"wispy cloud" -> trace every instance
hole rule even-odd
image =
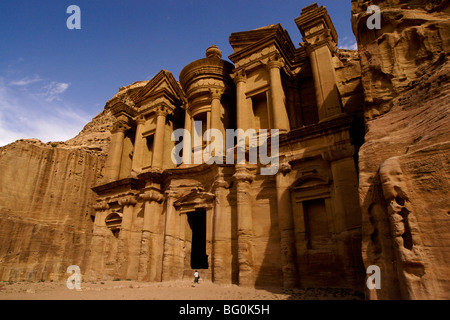
[[[37,75],[36,75],[32,77],[26,77],[19,80],[16,80],[9,82],[9,85],[16,86],[25,86],[38,82],[42,81],[44,79],[42,79]]]
[[[70,84],[62,82],[50,81],[42,79],[39,86],[33,86],[25,87],[33,83],[37,83],[40,77],[36,76],[13,81],[0,76],[0,147],[20,139],[25,139],[36,138],[44,142],[55,141],[64,141],[70,139],[80,132],[84,125],[90,121],[90,116],[62,99],[61,94],[69,89]],[[26,80],[35,80],[37,81],[31,82]]]
[[[339,42],[338,47],[342,49],[353,50],[357,50],[358,48],[357,43],[355,38],[345,37],[343,37]]]
[[[55,100],[60,100],[59,95],[63,93],[69,88],[70,84],[71,83],[67,83],[61,82],[60,83],[52,81],[50,84],[44,87],[45,92],[43,94],[44,98],[45,96],[45,101],[50,102],[54,101]]]

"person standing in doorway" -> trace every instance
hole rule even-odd
[[[200,278],[199,274],[197,270],[195,270],[194,275],[194,284],[198,284],[199,282],[199,278]]]

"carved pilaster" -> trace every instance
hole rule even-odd
[[[254,279],[253,250],[252,244],[253,232],[252,209],[251,184],[254,179],[255,175],[250,173],[244,166],[236,166],[236,173],[234,174],[233,179],[236,183],[237,201],[237,228],[238,250],[239,278],[239,284],[245,286],[250,286],[254,285],[255,277]]]
[[[292,169],[289,163],[285,160],[280,163],[278,173],[276,176],[276,185],[278,226],[280,233],[280,246],[281,250],[280,259],[283,276],[283,284],[285,288],[292,288],[296,286],[298,282],[297,275],[296,255],[294,225],[294,221],[292,213],[290,190],[289,188],[291,183],[288,176],[286,176]]]

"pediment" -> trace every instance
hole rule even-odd
[[[236,52],[253,44],[269,36],[276,34],[277,30],[281,28],[280,24],[275,25],[271,25],[264,27],[248,31],[237,32],[230,35],[229,40],[230,44],[234,50]]]
[[[138,107],[144,105],[148,102],[157,99],[164,98],[174,105],[174,106],[183,104],[185,100],[184,94],[180,86],[173,76],[171,72],[164,70],[162,70],[154,77],[142,88],[134,95],[133,99]]]
[[[324,177],[316,174],[311,174],[313,175],[307,175],[300,178],[292,185],[291,190],[300,190],[325,187],[329,186],[330,182],[331,182],[329,178],[328,177]]]
[[[137,115],[138,113],[137,109],[136,108],[131,106],[126,103],[121,99],[117,97],[113,98],[107,102],[106,107],[111,111],[113,115],[117,117],[122,114],[123,114],[131,118]]]
[[[214,198],[214,194],[202,191],[196,188],[189,193],[183,196],[174,202],[174,206],[182,213],[194,210],[197,208],[207,208],[212,207]]]
[[[234,33],[230,36],[229,41],[235,52],[229,56],[230,60],[237,65],[240,60],[254,56],[271,47],[276,48],[283,57],[288,61],[294,59],[295,47],[287,31],[279,24],[277,24],[253,30]]]

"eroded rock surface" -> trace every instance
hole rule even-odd
[[[36,139],[22,140],[17,141],[0,149],[0,280],[7,281],[30,280],[58,280],[63,277],[69,265],[78,265],[83,268],[89,255],[92,235],[92,221],[94,194],[91,187],[98,183],[103,176],[103,171],[110,134],[107,129],[109,125],[108,111],[104,111],[90,122],[77,137],[66,142],[50,142],[45,144]]]
[[[377,265],[381,268],[381,289],[368,292],[370,299],[449,299],[450,277],[448,272],[449,252],[450,208],[449,191],[450,153],[449,68],[450,30],[448,1],[360,1],[352,1],[353,27],[357,38],[361,61],[365,102],[366,137],[359,154],[360,199],[363,217],[363,259],[366,266]],[[382,30],[368,30],[366,24],[368,15],[365,10],[369,4],[376,4],[381,8]]]

